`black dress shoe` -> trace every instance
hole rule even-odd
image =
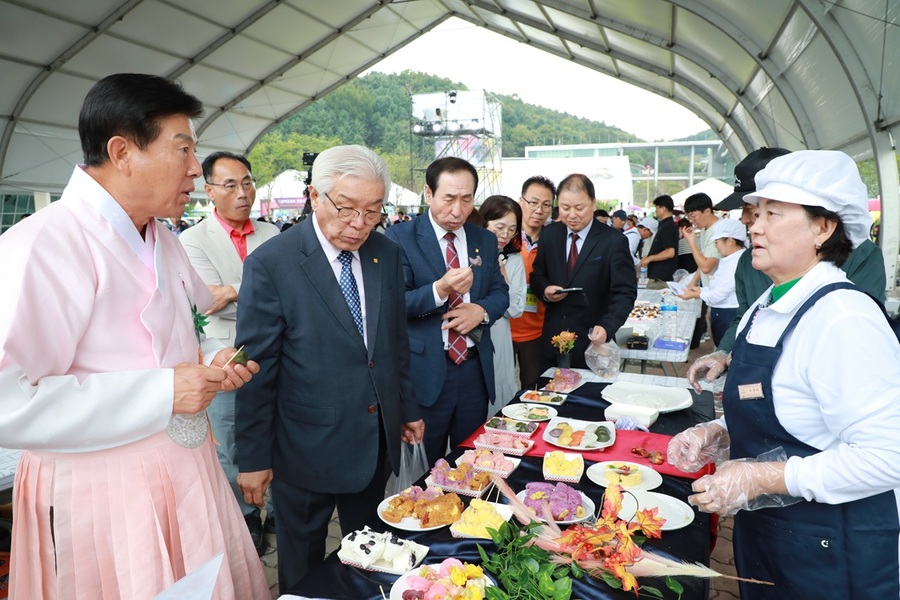
[[[266,549],[267,543],[263,531],[263,527],[261,519],[258,513],[253,513],[245,516],[245,520],[253,543],[256,549],[258,556],[262,556]]]
[[[274,535],[276,531],[275,527],[276,527],[275,515],[270,515],[272,516],[267,516],[264,526],[264,532],[267,534],[272,534]]]

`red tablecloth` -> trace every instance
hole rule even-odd
[[[707,465],[695,473],[686,473],[671,465],[666,461],[660,465],[651,464],[648,460],[632,453],[632,448],[641,447],[648,451],[660,451],[665,457],[668,444],[672,436],[645,432],[637,430],[616,430],[616,440],[613,445],[600,450],[588,451],[576,451],[553,445],[541,439],[548,423],[539,423],[539,427],[531,437],[535,443],[525,456],[542,457],[548,452],[558,450],[580,452],[586,461],[598,462],[602,461],[621,460],[647,465],[662,474],[694,479],[714,472],[714,464]],[[462,447],[473,448],[475,439],[486,431],[482,426],[460,444]]]

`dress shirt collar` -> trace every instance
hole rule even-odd
[[[466,243],[466,238],[464,226],[454,231],[446,230],[436,223],[433,219],[430,210],[426,213],[430,223],[439,242],[443,239],[446,233],[455,233],[456,239],[462,243]]]
[[[570,237],[572,233],[577,233],[578,237],[582,241],[586,240],[590,230],[594,223],[595,219],[592,218],[590,222],[583,229],[578,232],[573,232],[567,225],[567,237]]]
[[[233,236],[236,234],[242,238],[255,232],[251,219],[246,219],[241,230],[238,230],[234,228],[229,224],[218,214],[217,209],[214,209],[213,213],[215,217],[225,230],[229,236]]]
[[[319,226],[315,212],[309,217],[312,218],[314,230],[317,237],[329,263],[335,262],[341,252],[341,250],[334,246],[324,235]],[[351,251],[357,262],[360,260],[358,249],[355,251]]]

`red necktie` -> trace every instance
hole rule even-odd
[[[579,237],[578,234],[574,232],[570,234],[571,238],[571,243],[569,252],[568,257],[567,266],[569,276],[573,272],[575,265],[577,261],[578,255],[577,241]]]
[[[467,347],[466,338],[455,330],[451,328],[448,332],[448,351],[451,359],[455,364],[459,365],[465,360],[467,352]],[[458,255],[454,245],[455,233],[447,232],[444,237],[447,242],[446,255],[446,259],[448,270],[454,268],[459,268],[460,266]],[[449,309],[454,308],[462,303],[463,299],[462,295],[454,292],[448,296]]]

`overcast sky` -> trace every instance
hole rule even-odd
[[[517,94],[523,101],[612,125],[649,141],[681,138],[709,129],[706,124],[682,106],[631,85],[455,18],[452,18],[382,61],[370,70],[385,73],[397,73],[407,69],[445,77],[464,84],[471,90],[484,90],[509,95]]]

